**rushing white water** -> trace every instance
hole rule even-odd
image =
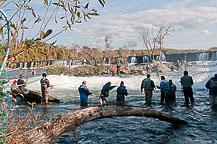
[[[121,77],[115,76],[88,76],[82,77],[68,76],[60,75],[62,76],[53,75],[49,75],[48,78],[49,79],[51,84],[54,85],[54,89],[60,89],[77,90],[77,89],[83,81],[87,81],[87,85],[89,89],[97,89],[97,90],[101,89],[104,84],[109,81],[111,81],[113,85],[119,85],[121,81],[124,81],[126,87],[130,90],[140,90],[141,81],[146,77],[141,75],[137,76],[133,75],[125,76],[119,76]],[[192,64],[189,68],[188,66],[187,69],[189,73],[193,78],[194,82],[193,88],[196,89],[205,89],[204,85],[208,80],[210,78],[217,72],[217,61],[213,61],[215,62],[195,62],[193,66]],[[185,70],[181,70],[179,71],[163,73],[160,73],[159,76],[155,73],[151,73],[151,77],[157,86],[160,82],[160,76],[163,75],[165,76],[167,80],[172,79],[174,83],[180,90],[181,86],[179,82],[181,77],[183,76],[183,71]],[[34,77],[36,78],[31,78],[29,79],[27,88],[34,90],[40,90],[40,83],[39,81],[40,77]]]

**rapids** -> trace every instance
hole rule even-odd
[[[142,117],[118,117],[113,120],[109,118],[92,121],[83,125],[77,129],[77,139],[74,138],[71,132],[64,134],[57,139],[57,143],[62,144],[80,143],[91,144],[104,143],[102,144],[119,143],[165,143],[172,144],[177,143],[184,144],[193,143],[198,143],[202,144],[207,143],[217,143],[216,134],[217,136],[217,110],[210,108],[208,95],[208,91],[204,86],[207,81],[217,72],[217,61],[212,62],[195,62],[193,66],[187,67],[189,74],[193,77],[194,83],[193,87],[195,102],[193,106],[187,108],[181,106],[184,102],[184,98],[179,80],[182,75],[183,77],[183,70],[174,72],[162,73],[159,74],[165,76],[167,80],[172,79],[177,88],[176,97],[176,103],[168,105],[160,104],[160,94],[159,90],[155,90],[153,96],[153,104],[150,106],[144,104],[144,95],[140,91],[141,81],[147,76],[125,75],[112,77],[111,75],[103,76],[88,76],[82,77],[49,75],[48,78],[53,86],[55,88],[51,89],[49,94],[62,100],[59,104],[52,103],[47,106],[41,105],[36,105],[35,110],[40,112],[45,117],[45,121],[47,121],[52,117],[59,113],[63,114],[70,110],[75,110],[80,108],[79,103],[79,94],[77,90],[81,83],[85,80],[90,91],[91,91],[95,94],[89,97],[89,106],[94,106],[98,105],[98,101],[100,90],[106,82],[111,81],[113,85],[119,85],[120,81],[124,81],[129,93],[129,94],[126,98],[126,104],[128,105],[146,107],[169,113],[173,116],[183,119],[189,122],[188,126],[174,127],[171,124],[150,118]],[[37,77],[29,78],[27,88],[36,91],[40,90],[40,82],[35,80],[40,79],[42,71],[37,71]],[[115,103],[116,88],[110,92],[110,97],[107,98],[110,105]],[[25,114],[26,110],[26,105],[17,104],[14,110],[16,112],[21,112]],[[151,77],[154,81],[156,85],[159,85],[159,76],[152,72]],[[17,73],[10,73],[9,76],[20,75]]]

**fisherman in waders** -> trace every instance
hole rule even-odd
[[[211,107],[212,108],[217,107],[217,74],[215,74],[214,77],[213,77],[210,79],[209,80],[206,84],[205,86],[208,90],[209,88],[209,96]]]
[[[24,91],[25,90],[25,86],[26,84],[25,83],[23,74],[20,74],[19,78],[17,82],[18,88],[19,86],[20,91]]]
[[[32,71],[32,76],[35,77],[36,75],[36,70],[34,68]]]
[[[166,80],[164,76],[161,76],[161,79],[160,86],[157,86],[158,90],[159,88],[161,92],[161,100],[160,100],[162,104],[165,100],[165,103],[168,103],[168,96],[169,86],[169,82]]]
[[[184,98],[185,96],[185,101],[184,106],[188,106],[189,104],[189,97],[191,101],[192,106],[194,102],[194,100],[192,87],[193,83],[194,85],[192,77],[188,75],[188,71],[184,71],[184,75],[185,76],[181,77],[181,81],[180,82],[183,88]]]
[[[47,76],[46,73],[43,73],[42,75],[42,79],[40,80],[41,86],[42,97],[41,100],[41,104],[46,103],[44,104],[48,104],[48,95],[49,91],[48,88],[51,87],[51,86],[48,79],[45,77]]]
[[[110,81],[106,83],[101,90],[100,99],[99,98],[100,102],[100,105],[105,105],[107,100],[106,101],[106,97],[110,96],[109,95],[109,91],[116,87],[117,86],[111,86],[111,82]]]
[[[121,65],[119,64],[118,63],[116,69],[117,67],[117,75],[120,76],[120,71]]]
[[[153,81],[153,80],[150,79],[150,74],[147,74],[147,78],[145,78],[142,82],[141,87],[141,91],[142,93],[144,88],[145,96],[145,101],[147,104],[151,104],[152,102],[152,97],[153,91],[155,87],[155,85]]]
[[[125,101],[125,96],[129,95],[128,94],[126,87],[125,88],[124,83],[122,80],[119,87],[118,87],[116,92],[117,92],[116,100],[116,104],[119,105],[124,105]]]
[[[115,69],[113,65],[110,70],[111,70],[112,76],[115,76]]]
[[[80,96],[80,106],[85,107],[89,106],[88,105],[88,96],[93,94],[91,92],[90,93],[86,85],[87,84],[85,80],[84,82],[83,80],[82,85],[80,85],[80,87],[78,89]]]
[[[29,91],[30,90],[25,88],[26,86],[26,82],[24,80],[24,76],[22,73],[19,77],[19,80],[18,78],[17,84],[21,92],[25,95],[27,95]]]
[[[175,102],[176,98],[176,93],[175,95],[176,89],[176,84],[175,86],[170,78],[169,83],[169,87],[168,100],[170,102]]]
[[[25,97],[22,95],[20,90],[17,85],[17,80],[14,80],[12,85],[11,86],[11,92],[12,98],[16,104],[17,102],[17,101],[16,97],[19,96],[23,98]]]

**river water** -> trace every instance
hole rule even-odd
[[[73,76],[61,76],[49,75],[48,78],[55,88],[49,90],[51,95],[62,100],[59,104],[52,103],[47,106],[41,105],[35,105],[35,111],[41,113],[47,122],[52,117],[60,113],[65,114],[70,110],[75,110],[80,108],[79,103],[79,94],[77,90],[82,81],[87,81],[87,85],[90,91],[95,94],[89,98],[89,106],[96,106],[100,103],[98,101],[100,90],[106,82],[111,81],[113,85],[119,85],[120,81],[124,81],[129,93],[129,94],[126,98],[126,104],[134,106],[146,107],[171,114],[173,116],[180,118],[189,122],[189,124],[181,127],[174,127],[169,123],[150,118],[129,116],[131,117],[118,117],[114,119],[106,118],[88,122],[77,129],[77,139],[74,138],[71,132],[64,134],[57,139],[57,143],[62,144],[69,144],[73,143],[90,144],[98,143],[109,144],[142,143],[166,143],[171,144],[178,143],[182,144],[197,143],[202,144],[217,143],[217,110],[210,108],[208,95],[208,91],[204,86],[208,79],[214,75],[217,71],[217,62],[198,62],[187,68],[194,81],[193,89],[194,93],[195,101],[194,105],[186,108],[181,106],[184,102],[184,98],[179,81],[181,76],[183,75],[183,70],[175,72],[163,73],[159,74],[166,76],[167,80],[172,79],[177,88],[176,97],[176,103],[168,105],[160,104],[160,94],[159,90],[154,91],[153,98],[153,103],[150,107],[144,104],[144,95],[140,91],[140,85],[145,76],[128,75],[121,75],[120,77],[104,76],[75,77]],[[37,71],[37,77],[29,79],[27,88],[38,91],[40,87],[39,81],[33,82],[40,78],[41,71]],[[110,105],[115,103],[116,88],[110,92],[110,97],[107,98]],[[26,105],[17,104],[14,110],[15,112],[26,113]],[[159,77],[152,72],[151,77],[154,81],[156,85],[159,85]],[[16,74],[18,73],[10,73],[11,76]]]

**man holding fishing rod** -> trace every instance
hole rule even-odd
[[[209,80],[206,84],[205,86],[208,90],[209,88],[209,95],[210,103],[212,108],[217,106],[217,74],[215,74],[214,77],[213,77],[210,79]]]
[[[40,80],[41,86],[42,97],[41,100],[41,105],[44,101],[45,104],[48,104],[48,96],[49,90],[48,89],[49,87],[53,87],[54,86],[50,85],[50,83],[48,79],[47,80],[47,76],[46,73],[43,73],[42,75],[42,79]]]

